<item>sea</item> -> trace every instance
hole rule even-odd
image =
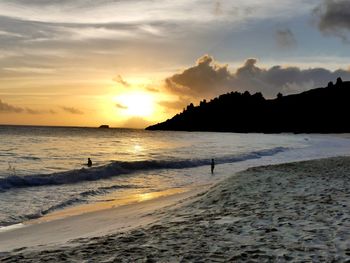
[[[175,189],[186,189],[212,184],[249,167],[330,157],[350,154],[350,136],[345,135],[297,134],[248,134],[204,132],[155,131],[109,128],[110,129],[67,127],[0,126],[0,229],[42,217],[56,211],[81,205],[103,202],[111,199],[122,200],[136,194],[141,195]],[[215,159],[215,169],[213,175],[210,170],[211,159]],[[93,163],[92,167],[86,166],[87,158],[91,158]]]

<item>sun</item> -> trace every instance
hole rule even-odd
[[[126,115],[131,116],[144,117],[148,117],[152,115],[154,110],[154,100],[152,96],[146,93],[140,92],[134,92],[132,93],[122,94],[116,97],[117,107],[122,110],[122,112]]]

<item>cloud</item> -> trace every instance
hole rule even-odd
[[[37,110],[29,108],[24,108],[24,112],[30,114],[36,115],[41,114],[56,114],[57,112],[51,109],[47,110]]]
[[[26,108],[22,107],[16,106],[3,102],[0,98],[0,114],[3,113],[25,113],[34,115],[39,114],[56,114],[56,112],[52,110],[37,110],[25,107]]]
[[[128,109],[128,107],[124,105],[118,103],[114,105],[116,106],[116,107],[120,109]]]
[[[333,71],[323,68],[316,68],[302,69],[298,67],[283,67],[278,65],[268,68],[259,67],[257,59],[253,58],[247,59],[243,65],[239,67],[234,73],[229,70],[227,65],[223,66],[216,63],[210,55],[205,55],[198,59],[196,65],[170,77],[165,80],[166,86],[171,92],[180,96],[186,96],[199,99],[213,97],[226,92],[235,91],[240,91],[261,92],[267,97],[273,97],[278,93],[289,94],[296,93],[317,87],[326,86],[329,81],[334,80],[339,76],[345,79],[350,79],[350,71],[341,69]]]
[[[101,26],[89,26],[81,27],[83,26],[77,27],[72,26],[70,27],[59,27],[56,29],[60,29],[62,34],[61,33],[62,38],[67,38],[71,40],[88,40],[99,39],[103,40],[104,39],[109,40],[107,39],[113,40],[131,38],[135,36],[135,32],[131,32],[124,29],[114,29]]]
[[[276,42],[278,46],[279,47],[285,49],[295,48],[297,46],[297,42],[293,33],[290,29],[286,28],[288,29],[281,29],[276,31],[275,36]]]
[[[184,93],[188,95],[201,95],[206,96],[215,93],[219,90],[224,91],[228,86],[231,80],[232,76],[227,67],[227,65],[222,66],[214,62],[214,58],[208,55],[204,55],[197,60],[196,65],[185,70],[182,73],[173,75],[165,80],[167,87],[172,91],[176,93]]]
[[[178,21],[185,20],[189,22],[207,21],[213,18],[209,15],[213,13],[212,1],[179,1],[165,0],[161,1],[141,0],[132,0],[127,1],[107,0],[94,1],[90,0],[44,0],[40,1],[34,0],[2,0],[0,3],[0,15],[15,18],[21,18],[22,20],[37,21],[55,23],[65,23],[69,21],[73,23],[108,23],[119,22],[126,23],[132,21],[152,21],[156,20],[167,21],[171,20]],[[254,15],[260,17],[284,15],[294,12],[302,12],[308,4],[303,0],[281,0],[277,2],[273,0],[258,1],[254,0],[244,1],[245,2],[229,1],[225,1],[225,10],[230,10],[240,8],[244,10],[254,8],[259,11]],[[222,12],[221,2],[216,0],[214,10],[214,15]],[[229,18],[235,20],[244,20],[243,16]],[[198,13],[203,14],[198,17]],[[183,15],[186,11],[186,16]]]
[[[117,76],[113,78],[113,82],[114,81],[126,87],[130,87],[130,83],[129,83],[123,79],[121,75],[117,75]]]
[[[170,0],[159,1],[145,0],[102,0],[98,1],[86,0],[1,0],[0,5],[0,33],[1,51],[0,57],[4,57],[4,51],[13,53],[17,55],[16,59],[1,59],[0,68],[6,67],[12,71],[7,74],[29,74],[30,70],[42,74],[50,74],[50,68],[57,69],[57,75],[71,67],[80,68],[79,72],[93,68],[97,71],[116,69],[124,72],[153,70],[163,72],[169,68],[188,62],[188,55],[199,50],[213,50],[212,46],[216,47],[218,42],[231,46],[228,36],[236,36],[233,31],[246,29],[244,25],[272,19],[294,17],[301,12],[310,13],[310,8],[306,8],[309,4],[302,0],[281,0],[277,2],[273,0],[260,1],[252,0],[242,2],[217,0],[213,1],[182,1],[178,2]],[[219,15],[213,15],[214,8]],[[238,12],[233,14],[233,9]]]
[[[219,16],[223,14],[223,10],[221,1],[216,1],[214,7],[214,15]]]
[[[133,117],[131,118],[130,118],[123,123],[122,127],[129,128],[133,128],[142,129],[152,124],[148,121],[140,117]]]
[[[14,106],[4,102],[3,103],[0,99],[0,113],[20,113],[24,111],[24,109],[20,107]]]
[[[161,92],[157,89],[152,87],[146,87],[146,89],[147,91],[156,93]]]
[[[133,45],[143,48],[149,42],[158,43],[163,41],[178,47],[178,44],[185,45],[184,40],[191,40],[202,46],[207,44],[198,42],[198,37],[206,35],[207,39],[215,39],[211,32],[223,32],[224,27],[228,34],[234,28],[239,29],[249,21],[258,21],[268,19],[277,19],[295,16],[300,13],[310,12],[309,4],[302,0],[281,0],[277,2],[273,0],[258,1],[252,0],[242,2],[217,0],[213,1],[178,1],[166,0],[162,1],[140,0],[119,1],[115,0],[102,0],[98,1],[86,0],[45,0],[41,1],[1,0],[0,5],[0,36],[2,45],[14,48],[21,44],[28,47],[28,43],[34,47],[43,48],[41,44],[46,48],[50,47],[55,48],[54,44],[64,46],[75,54],[71,41],[75,44],[90,42],[88,45],[81,45],[79,50],[84,49],[93,49],[91,42],[98,42],[103,48],[115,51],[121,48],[121,42],[127,42],[127,46],[133,54]],[[6,41],[4,42],[1,35],[6,36]]]
[[[60,108],[66,112],[71,114],[82,115],[84,114],[84,112],[76,108],[72,107],[69,107],[63,106]]]
[[[29,108],[25,108],[25,110],[27,113],[35,115],[45,113],[43,111],[31,109]]]
[[[192,103],[190,102],[192,101],[187,98],[180,97],[178,100],[168,101],[161,101],[158,103],[159,105],[164,107],[168,109],[175,110],[180,110],[184,108],[189,104]]]
[[[14,37],[18,37],[21,38],[22,36],[22,35],[6,31],[0,30],[0,36]]]
[[[2,69],[6,71],[10,71],[22,73],[40,74],[50,74],[55,72],[55,69],[48,68],[44,68],[26,67],[6,67]]]
[[[348,39],[348,34],[350,30],[350,1],[346,0],[325,0],[314,10],[314,14],[315,14],[318,20],[318,26],[321,31],[325,33],[337,36],[347,41]]]

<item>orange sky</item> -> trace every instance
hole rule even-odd
[[[289,94],[324,85],[340,76],[344,79],[350,79],[349,64],[350,51],[349,46],[350,22],[339,11],[350,10],[349,1],[305,0],[255,0],[239,1],[221,0],[213,1],[179,0],[150,1],[146,0],[125,1],[45,0],[2,0],[0,4],[0,124],[51,125],[96,126],[107,124],[114,127],[128,127],[143,128],[150,124],[163,121],[179,112],[191,102],[196,104],[203,99],[208,100],[225,92],[238,91],[262,92],[265,97],[273,97],[279,92]]]

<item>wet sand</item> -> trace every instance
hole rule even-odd
[[[176,201],[176,205],[154,207],[146,212],[142,218],[151,216],[151,220],[139,225],[129,217],[131,228],[117,229],[113,227],[98,234],[93,234],[76,239],[70,239],[63,243],[49,246],[20,248],[10,252],[1,252],[0,259],[4,262],[56,262],[60,261],[81,262],[213,262],[350,262],[350,157],[340,157],[327,159],[269,166],[252,168],[229,177],[201,194],[195,193],[194,197],[182,196],[183,202]],[[96,211],[95,220],[102,222],[108,218],[113,221],[109,212],[114,209]],[[90,222],[81,222],[81,227],[93,228]],[[33,235],[39,240],[43,238],[41,234]],[[60,219],[67,223],[71,218]],[[146,204],[137,209],[147,209]]]
[[[28,221],[21,224],[12,226],[8,229],[0,229],[0,253],[13,250],[36,249],[42,250],[49,247],[58,246],[72,242],[78,238],[88,238],[107,235],[111,233],[118,233],[139,227],[145,226],[159,219],[159,215],[155,212],[170,206],[175,207],[191,200],[187,198],[204,191],[202,187],[200,188],[176,188],[158,192],[153,192],[146,194],[136,194],[126,199],[100,203],[95,203],[77,206],[58,211],[35,220]]]

